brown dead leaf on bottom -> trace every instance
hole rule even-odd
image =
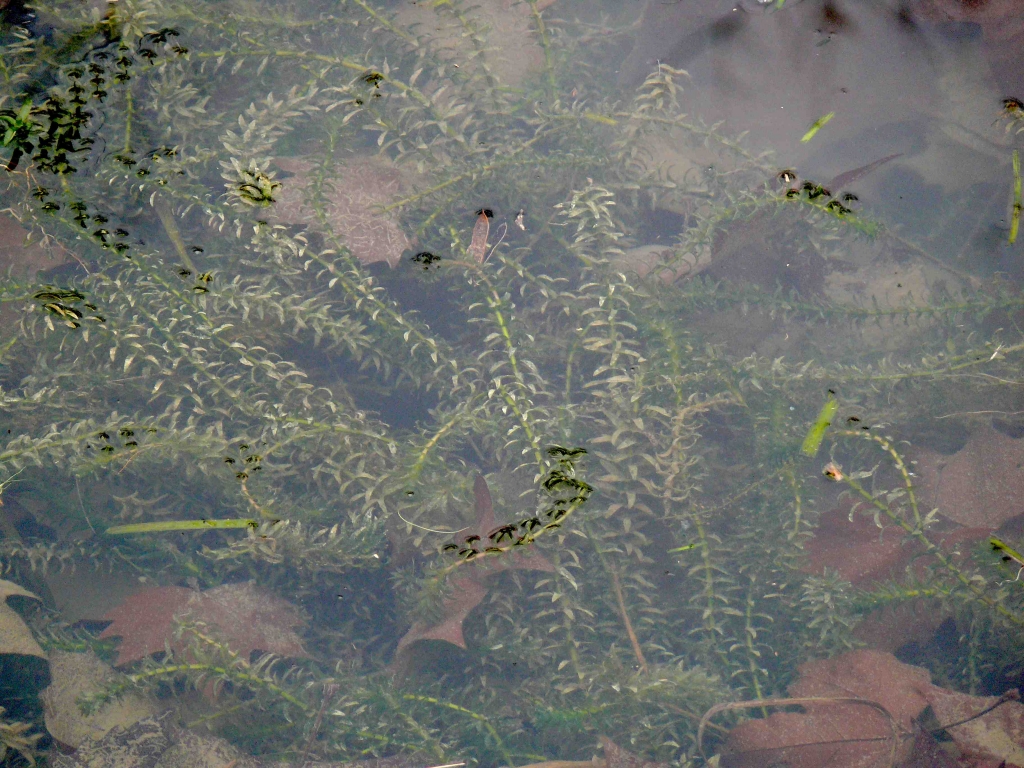
[[[665,768],[666,764],[658,762],[646,760],[623,749],[606,736],[600,736],[599,741],[604,753],[603,758],[595,757],[588,761],[560,760],[553,760],[527,764],[520,768]]]
[[[1021,12],[1021,0],[915,0],[911,7],[922,19],[932,22],[954,22],[976,24],[982,31],[982,49],[992,68],[993,74],[1007,92],[1006,96],[1020,96],[1018,89],[1024,87],[1024,60],[1019,52],[1024,41],[1024,16]]]
[[[483,264],[486,259],[489,233],[489,217],[486,212],[480,211],[477,216],[470,245],[468,251],[477,264]]]
[[[31,632],[18,613],[6,604],[7,598],[14,596],[24,597],[36,600],[41,599],[33,593],[10,581],[0,580],[0,655],[10,654],[34,656],[45,660],[46,655],[35,640]]]
[[[116,666],[120,667],[161,651],[168,645],[175,651],[184,650],[188,638],[175,637],[175,622],[183,620],[202,625],[213,635],[246,660],[254,649],[290,657],[303,657],[307,655],[292,627],[302,626],[303,621],[298,610],[288,602],[262,590],[250,583],[224,585],[202,592],[180,587],[157,587],[131,596],[120,606],[107,613],[102,619],[113,622],[101,633],[100,638],[121,637]]]
[[[83,691],[96,690],[113,683],[123,682],[125,678],[91,652],[81,653],[52,650],[49,655],[52,682],[41,694],[47,730],[54,739],[67,748],[75,748],[90,739],[99,740],[115,727],[127,728],[143,718],[154,714],[153,704],[137,693],[127,693],[87,716],[79,707],[77,701]]]
[[[481,559],[463,566],[448,582],[451,593],[443,602],[443,616],[440,621],[430,624],[420,621],[415,622],[398,642],[393,667],[395,671],[405,670],[410,647],[423,640],[435,640],[450,643],[464,649],[466,645],[463,634],[463,623],[471,611],[483,601],[489,589],[487,583],[492,575],[508,570],[531,570],[553,572],[555,567],[539,552],[521,550],[509,552],[499,557]],[[476,522],[460,542],[486,540],[497,527],[490,491],[485,479],[478,475],[474,483]]]
[[[1024,439],[1015,439],[996,429],[986,426],[974,431],[965,445],[954,454],[946,456],[929,449],[920,449],[916,455],[920,489],[919,498],[927,508],[937,507],[943,516],[964,526],[994,530],[1021,513],[1020,500],[1024,494],[1024,473],[1019,472],[1024,459]]]
[[[939,723],[945,725],[948,734],[955,742],[965,757],[978,766],[986,760],[993,764],[1024,766],[1024,705],[1013,696],[1013,690],[1001,697],[977,697],[936,687],[929,695],[929,701]]]
[[[400,227],[395,213],[382,209],[405,195],[411,189],[407,175],[384,158],[369,157],[352,160],[339,167],[328,183],[324,193],[326,222],[334,234],[363,265],[385,261],[394,269],[401,257],[413,244]],[[275,165],[292,176],[282,178],[282,188],[272,210],[273,221],[288,224],[308,224],[320,230],[324,223],[308,201],[309,185],[315,166],[309,158],[276,158]]]
[[[171,745],[172,737],[169,711],[157,716],[146,717],[126,728],[114,727],[98,740],[86,740],[73,755],[56,754],[52,756],[50,764],[55,768],[156,768],[160,758]]]
[[[30,231],[25,228],[10,214],[0,214],[0,273],[6,273],[9,269],[18,277],[35,275],[38,271],[45,271],[61,266],[72,259],[71,253],[51,240],[47,248],[38,242],[29,242]]]
[[[476,0],[457,13],[446,3],[405,2],[398,4],[395,19],[399,27],[429,30],[432,51],[443,60],[460,64],[477,59],[480,54],[475,47],[478,36],[468,37],[463,24],[473,24],[485,43],[485,56],[489,69],[488,76],[496,79],[504,86],[522,87],[532,75],[541,71],[545,60],[531,5],[527,0]],[[538,0],[537,11],[542,12],[554,3],[549,0]]]
[[[942,768],[957,765],[961,768],[993,768],[997,765],[1020,765],[1024,760],[1024,711],[1016,689],[999,697],[977,697],[946,690],[931,684],[929,671],[901,663],[891,654],[859,649],[831,659],[810,661],[800,666],[798,679],[786,689],[794,698],[735,702],[718,705],[705,713],[698,731],[698,748],[703,750],[703,731],[716,714],[743,709],[801,706],[803,712],[777,712],[765,718],[743,722],[732,729],[722,750],[720,764],[724,768],[749,768],[782,763],[792,768]],[[949,736],[959,751],[956,761],[944,761],[933,737],[941,732]],[[922,714],[929,710],[939,728],[928,727]]]

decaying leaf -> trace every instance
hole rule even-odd
[[[176,740],[160,758],[157,768],[228,768],[257,768],[270,762],[245,756],[241,751],[222,738],[199,734],[187,730],[176,733]]]
[[[0,654],[17,654],[34,656],[45,660],[46,655],[35,640],[31,632],[18,613],[5,604],[8,597],[15,596],[21,596],[39,600],[38,596],[16,584],[5,580],[0,580]]]
[[[472,258],[479,264],[483,264],[486,258],[489,232],[489,217],[486,212],[482,211],[478,215],[474,227],[471,242],[468,251]]]
[[[949,734],[964,754],[975,760],[977,765],[987,760],[991,764],[1024,765],[1024,704],[1016,700],[1002,701],[996,697],[979,697],[937,688],[932,692],[929,700],[939,723],[961,723],[948,728]]]
[[[171,742],[169,715],[165,714],[159,717],[146,717],[127,728],[117,727],[110,730],[101,740],[84,742],[73,755],[56,754],[51,763],[55,768],[156,768],[161,757],[167,750]]]
[[[41,693],[47,730],[57,741],[66,746],[76,748],[88,739],[99,740],[115,727],[127,728],[136,722],[154,713],[151,704],[141,697],[130,693],[119,697],[89,715],[83,714],[76,700],[83,692],[100,688],[111,683],[120,675],[93,653],[77,653],[54,650],[49,655],[52,683]]]
[[[443,59],[459,62],[474,54],[474,40],[467,35],[465,24],[471,24],[483,37],[491,70],[506,86],[521,87],[526,80],[543,66],[543,51],[533,22],[531,4],[522,0],[481,0],[466,6],[456,14],[444,4],[413,2],[402,3],[397,6],[396,19],[399,26],[429,29],[432,42]],[[553,0],[540,0],[536,7],[539,12],[553,5]]]
[[[443,617],[438,623],[415,622],[400,640],[396,652],[396,667],[402,667],[403,657],[414,643],[423,640],[438,640],[454,644],[462,648],[466,647],[463,635],[463,622],[469,614],[486,596],[488,589],[486,581],[491,575],[510,569],[525,570],[553,571],[554,567],[547,559],[537,552],[527,550],[511,552],[495,557],[488,557],[461,567],[449,580],[450,595],[443,602]],[[475,507],[477,522],[469,531],[463,541],[484,539],[497,528],[490,491],[483,477],[478,475],[474,484]]]
[[[187,644],[187,638],[176,637],[175,623],[185,621],[204,626],[207,631],[246,659],[254,649],[291,657],[303,657],[307,654],[293,629],[304,623],[297,609],[289,603],[249,583],[223,585],[203,592],[180,587],[157,587],[130,597],[122,605],[106,614],[104,620],[112,622],[100,635],[101,639],[121,637],[116,666],[123,666],[164,650],[169,645],[173,651],[182,651]]]
[[[278,192],[272,215],[276,221],[292,224],[309,224],[318,229],[326,225],[363,265],[386,260],[394,268],[405,251],[412,247],[412,242],[401,229],[394,212],[382,211],[383,207],[402,197],[410,188],[405,174],[384,158],[370,157],[350,161],[339,167],[324,191],[325,205],[323,221],[308,198],[314,163],[303,158],[278,158],[274,163],[292,176],[283,179],[283,188]]]

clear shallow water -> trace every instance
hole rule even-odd
[[[1010,3],[650,3],[370,3],[141,3],[9,10],[3,58],[6,174],[0,359],[2,550],[9,610],[2,617],[6,760],[64,765],[311,765],[373,759],[396,765],[523,765],[548,761],[748,765],[1015,764],[1020,666],[1020,388],[1018,192],[1019,13]],[[830,697],[766,721],[765,698]]]

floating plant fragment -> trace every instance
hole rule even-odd
[[[127,535],[131,534],[216,529],[249,528],[255,528],[259,526],[259,521],[252,519],[202,519],[195,520],[161,521],[113,526],[104,531],[109,535]]]
[[[803,442],[801,450],[803,454],[812,458],[817,454],[824,436],[825,432],[830,425],[838,409],[838,404],[833,393],[829,392],[828,398],[822,407],[814,423],[808,432]]]
[[[813,139],[820,129],[826,125],[835,116],[835,112],[829,112],[816,120],[805,134],[801,137],[801,142],[806,143]]]
[[[1013,187],[1013,198],[1011,222],[1010,230],[1008,240],[1009,244],[1014,244],[1018,235],[1022,205],[1022,180],[1020,168],[1020,162],[1019,151],[1015,149],[1012,156],[1012,165],[1014,182]]]
[[[38,302],[42,309],[71,328],[80,328],[83,318],[99,322],[105,322],[105,318],[96,313],[97,308],[95,304],[85,301],[85,297],[81,292],[71,289],[61,289],[50,286],[46,286],[41,290],[34,293],[32,298]],[[88,316],[75,305],[80,305],[86,310],[94,314]]]

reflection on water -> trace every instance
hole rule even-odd
[[[2,33],[3,207],[0,219],[0,563],[0,761],[13,766],[446,766],[984,766],[1024,764],[1021,626],[1024,622],[1020,242],[1024,14],[1014,0],[646,0],[305,0],[288,6],[251,0],[12,3]]]

